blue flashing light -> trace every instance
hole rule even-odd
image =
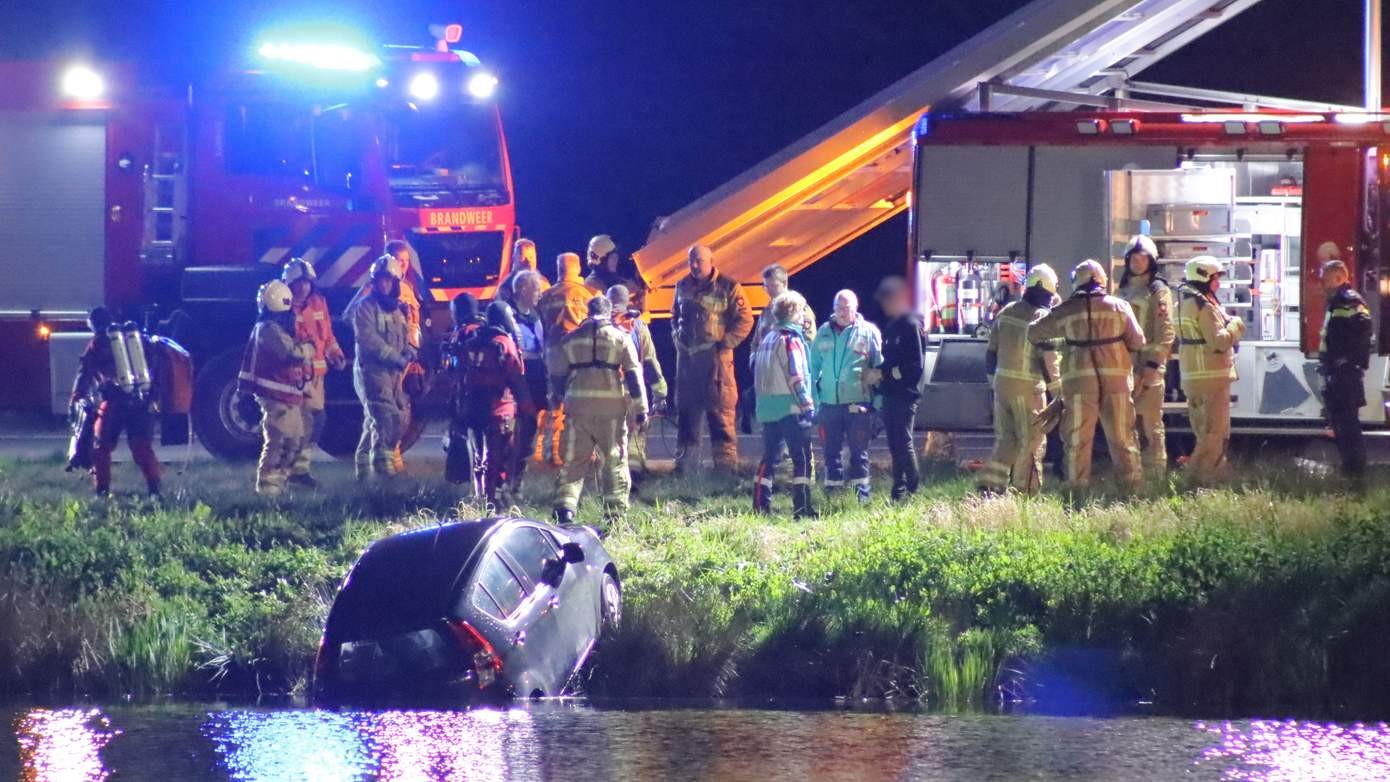
[[[336,44],[269,42],[261,46],[258,51],[260,56],[267,61],[307,66],[321,70],[330,71],[365,72],[381,65],[380,59],[373,54],[348,46]]]
[[[467,89],[470,95],[478,99],[487,99],[493,96],[499,83],[498,77],[486,71],[473,74],[467,82]]]

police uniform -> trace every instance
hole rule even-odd
[[[1328,299],[1320,349],[1320,371],[1324,379],[1323,399],[1326,417],[1334,435],[1344,471],[1348,477],[1359,481],[1363,476],[1368,463],[1360,418],[1360,410],[1367,402],[1364,389],[1364,375],[1369,366],[1372,331],[1372,322],[1369,309],[1361,295],[1347,284],[1337,289]]]
[[[1129,304],[1146,338],[1144,346],[1131,354],[1134,378],[1134,400],[1138,441],[1144,472],[1151,477],[1163,475],[1167,467],[1166,431],[1163,419],[1163,405],[1166,393],[1166,370],[1176,332],[1172,319],[1173,299],[1171,290],[1165,281],[1153,275],[1135,275],[1117,291],[1117,296]]]
[[[677,283],[672,309],[672,332],[676,350],[677,470],[685,471],[693,468],[698,461],[698,436],[701,418],[707,422],[716,467],[733,470],[738,466],[738,456],[735,423],[738,393],[733,364],[733,350],[748,337],[754,324],[751,310],[740,284],[715,270],[704,280],[688,275]]]
[[[1135,416],[1132,392],[1132,369],[1130,354],[1144,348],[1144,335],[1128,304],[1099,290],[1080,290],[1029,328],[1029,341],[1039,348],[1060,341],[1062,354],[1061,368],[1062,428],[1066,450],[1066,475],[1073,488],[1088,488],[1092,474],[1092,455],[1096,428],[1099,424],[1104,430],[1111,458],[1122,482],[1134,489],[1142,483],[1140,459],[1135,440]]]
[[[990,333],[987,354],[994,356],[993,389],[994,446],[989,460],[977,475],[977,484],[984,489],[998,491],[1011,487],[1021,492],[1036,492],[1041,484],[1043,454],[1045,449],[1045,435],[1039,420],[1046,406],[1048,392],[1057,395],[1061,386],[1060,357],[1056,340],[1037,347],[1029,342],[1029,328],[1051,312],[1049,307],[1020,300],[1006,305],[997,315]]]
[[[625,513],[629,502],[630,478],[626,450],[626,435],[629,401],[643,417],[647,413],[647,404],[635,348],[630,338],[607,319],[591,318],[564,338],[551,352],[549,368],[553,394],[563,397],[566,413],[566,448],[557,486],[556,511],[572,515],[577,508],[591,457],[597,452],[599,474],[606,514]]]
[[[402,387],[403,374],[414,357],[407,308],[393,298],[384,299],[374,293],[358,301],[349,313],[356,344],[353,373],[354,388],[364,407],[364,425],[355,457],[355,465],[359,479],[372,474],[391,476],[400,471],[397,453],[404,431],[409,402]]]
[[[1196,444],[1185,465],[1188,474],[1200,480],[1221,480],[1228,470],[1227,451],[1230,437],[1231,387],[1237,378],[1234,358],[1235,348],[1244,333],[1244,322],[1238,318],[1228,318],[1209,293],[1185,284],[1181,290],[1178,321],[1181,386],[1188,403],[1188,416],[1196,438]]]

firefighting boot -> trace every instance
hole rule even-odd
[[[555,522],[558,526],[571,526],[575,524],[575,511],[565,508],[560,508],[556,507],[553,511]]]

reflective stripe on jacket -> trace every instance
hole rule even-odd
[[[311,292],[303,304],[295,308],[295,337],[298,342],[311,344],[315,350],[312,360],[313,378],[325,377],[328,367],[328,359],[338,360],[343,354],[332,329],[332,318],[326,301],[322,295],[316,292]]]
[[[711,348],[733,349],[749,336],[754,324],[751,310],[740,284],[714,270],[709,278],[701,280],[688,275],[677,283],[672,308],[672,334],[678,352],[695,353]]]
[[[607,320],[589,319],[564,338],[557,349],[551,351],[549,370],[552,384],[557,395],[562,393],[567,414],[620,417],[626,415],[625,377],[631,375],[636,377],[640,391],[641,370],[632,341],[627,334]],[[640,403],[643,410],[647,409],[643,393]]]
[[[1244,332],[1244,322],[1238,318],[1229,318],[1208,295],[1189,286],[1183,286],[1181,293],[1178,324],[1179,340],[1179,364],[1183,387],[1210,381],[1230,382],[1236,379],[1234,349]]]
[[[349,320],[353,328],[355,343],[355,364],[362,369],[385,369],[398,372],[405,369],[408,364],[406,355],[411,346],[410,337],[411,327],[408,318],[408,305],[385,306],[377,295],[370,295],[356,302],[348,312]]]
[[[1130,392],[1133,366],[1129,354],[1138,351],[1145,345],[1145,337],[1129,305],[1122,300],[1099,291],[1081,291],[1051,310],[1048,314],[1029,327],[1028,340],[1036,346],[1061,341],[1062,394],[1099,394],[1105,391]]]
[[[238,377],[238,386],[241,391],[288,404],[299,404],[303,397],[303,386],[305,378],[305,360],[290,333],[272,318],[257,322],[243,356]],[[309,353],[306,342],[303,353]]]
[[[1362,296],[1348,285],[1344,285],[1329,297],[1320,342],[1320,362],[1323,374],[1330,377],[1334,373],[1350,370],[1365,371],[1369,366],[1373,326],[1370,311]]]
[[[1133,355],[1135,370],[1139,371],[1147,367],[1162,370],[1168,362],[1176,336],[1176,329],[1173,322],[1173,294],[1164,280],[1154,279],[1147,283],[1126,285],[1120,288],[1116,295],[1130,305],[1146,339],[1144,347]],[[1142,282],[1142,278],[1135,278],[1134,283]]]
[[[578,328],[587,318],[587,302],[596,295],[580,280],[566,278],[544,292],[538,301],[537,309],[541,316],[544,331],[552,341],[557,341],[562,337]]]
[[[784,324],[767,334],[754,350],[753,360],[756,418],[761,423],[772,422],[815,409],[811,389],[809,359],[806,343],[799,326],[792,324]]]
[[[1051,309],[1020,300],[1005,306],[997,315],[989,337],[987,351],[996,355],[996,367],[993,384],[997,393],[1035,393],[1050,387],[1055,393],[1061,381],[1060,364],[1061,359],[1056,340],[1037,347],[1029,342],[1029,328],[1048,314]]]

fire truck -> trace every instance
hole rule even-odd
[[[1232,424],[1237,434],[1305,435],[1323,432],[1316,355],[1324,313],[1319,269],[1329,257],[1344,260],[1377,319],[1378,354],[1390,348],[1385,326],[1390,232],[1384,230],[1384,205],[1390,204],[1390,116],[1357,112],[1328,113],[1213,111],[1062,112],[926,114],[914,130],[915,203],[910,214],[911,273],[922,310],[933,314],[937,332],[923,410],[927,427],[946,430],[986,429],[991,423],[983,341],[967,321],[945,321],[939,281],[972,275],[990,290],[1004,285],[1028,263],[1048,262],[1064,274],[1081,259],[1097,259],[1110,268],[1113,287],[1123,271],[1123,251],[1133,235],[1147,234],[1158,244],[1160,272],[1175,286],[1181,283],[1184,262],[1199,255],[1216,256],[1228,269],[1218,295],[1228,317],[1244,319],[1247,336],[1235,354],[1239,379],[1233,389]],[[1366,375],[1367,399],[1386,400],[1387,360],[1379,354]],[[1168,411],[1177,429],[1185,425],[1176,358],[1171,362]],[[1384,429],[1386,406],[1372,403],[1361,410],[1364,424]]]
[[[141,322],[188,347],[198,365],[191,425],[202,443],[220,458],[246,457],[259,448],[258,414],[234,393],[238,359],[255,317],[255,291],[293,257],[308,259],[335,314],[339,314],[388,240],[404,239],[411,245],[410,281],[421,295],[424,331],[437,337],[450,327],[446,303],[461,291],[490,299],[505,276],[517,232],[513,183],[495,92],[499,80],[472,54],[455,47],[462,29],[450,24],[431,47],[356,47],[324,42],[264,41],[255,49],[253,67],[175,86],[116,65],[33,62],[0,63],[7,89],[0,94],[0,234],[7,284],[0,288],[0,332],[14,379],[0,393],[0,407],[63,410],[89,307],[104,302],[120,319]],[[329,422],[319,443],[334,454],[351,451],[361,421],[348,372],[328,375]],[[164,422],[166,442],[181,429],[176,422]],[[350,351],[351,335],[338,322],[339,340]]]

